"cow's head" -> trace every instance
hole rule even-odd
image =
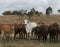
[[[29,24],[31,22],[27,19],[25,19],[24,22],[25,25]]]

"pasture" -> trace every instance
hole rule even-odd
[[[58,14],[53,14],[49,16],[44,14],[43,14],[39,16],[36,16],[38,15],[32,16],[31,15],[30,20],[34,21],[35,22],[41,22],[39,21],[44,22],[47,24],[50,24],[54,22],[58,22],[60,26],[60,15]],[[23,21],[24,19],[30,19],[27,17],[26,15],[22,17],[23,16],[11,15],[6,15],[4,16],[0,16],[0,24],[6,24],[6,23],[10,24],[19,23]]]
[[[50,42],[48,39],[47,42],[38,41],[38,40],[25,40],[25,39],[16,39],[16,40],[0,40],[0,47],[60,47],[60,35],[59,35],[59,41],[58,42]],[[60,15],[51,15],[52,16],[40,15],[40,16],[35,16],[35,17],[33,16],[31,18],[32,21],[34,21],[34,22],[40,22],[40,21],[45,22],[46,24],[50,24],[54,22],[58,22],[59,25],[60,25]],[[13,23],[14,24],[14,23],[19,23],[22,22],[24,19],[26,19],[26,18],[28,19],[28,17],[25,16],[25,17],[22,18],[22,17],[18,17],[18,16],[2,16],[0,17],[0,24],[3,24],[3,23],[9,23],[10,24],[10,23]],[[37,18],[36,18],[37,17]]]
[[[36,40],[18,40],[10,41],[12,40],[8,41],[4,40],[1,41],[0,39],[0,47],[60,47],[60,42],[52,43],[54,42],[39,42]]]

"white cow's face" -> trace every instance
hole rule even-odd
[[[26,19],[25,21],[24,19],[24,23],[26,26],[29,22],[30,21]]]

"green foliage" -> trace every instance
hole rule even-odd
[[[10,11],[6,11],[1,14],[5,15],[19,15],[23,16],[24,15],[28,15],[30,17],[35,15],[39,15],[43,13],[38,11],[36,11],[33,7],[28,13],[27,10],[22,10],[24,9],[17,11],[19,10]]]
[[[15,11],[15,9],[12,13],[12,15],[18,15],[18,11]]]
[[[32,15],[36,14],[35,13],[35,9],[33,7],[30,12],[31,12]]]
[[[60,9],[58,11],[60,14]]]
[[[41,11],[40,14],[43,14]]]
[[[12,11],[6,11],[1,14],[5,15],[22,15],[26,14],[27,10],[18,10],[20,11],[15,10],[14,11],[10,12]]]
[[[11,11],[6,11],[2,13],[4,14],[2,15],[11,15]]]
[[[34,13],[37,15],[40,13],[37,11]]]
[[[53,10],[51,9],[53,8],[49,7],[46,9],[46,14],[49,15],[51,14]]]
[[[39,15],[44,13],[37,11],[33,8],[26,14],[30,17],[35,15]]]

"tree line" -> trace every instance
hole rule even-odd
[[[30,15],[28,16],[35,15],[39,15],[44,13],[37,11],[33,8],[28,12],[28,10],[22,10],[24,9],[17,11],[19,10],[9,11],[5,11],[1,14],[6,15],[22,15],[20,16],[26,15]],[[53,11],[52,7],[48,7],[47,9],[46,7],[46,14],[49,15],[53,13]],[[58,11],[60,14],[60,9]]]
[[[30,15],[28,16],[32,15],[37,14],[35,15],[42,14],[44,13],[37,11],[33,8],[28,12],[27,10],[21,10],[17,11],[19,10],[9,11],[5,11],[1,14],[6,15],[23,15],[21,16],[26,15]]]

